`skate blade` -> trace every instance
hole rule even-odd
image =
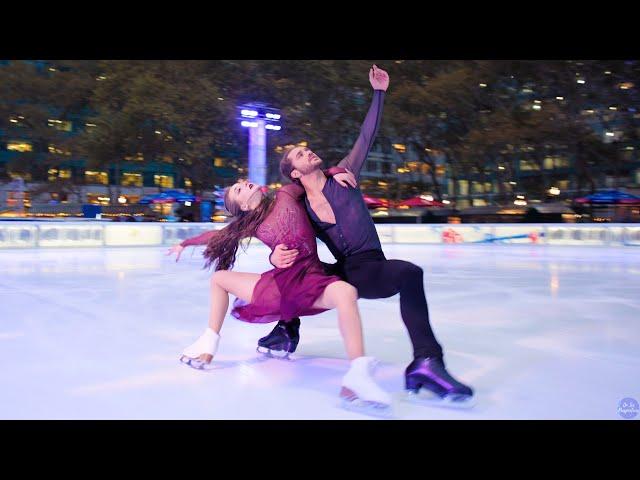
[[[272,350],[264,347],[258,346],[256,349],[257,352],[267,357],[276,359],[292,361],[294,358],[291,353],[283,350]]]
[[[180,358],[180,362],[194,369],[199,370],[209,370],[214,368],[211,363],[207,363],[200,360],[196,358],[193,358],[183,355]]]
[[[392,406],[390,405],[377,402],[368,401],[364,401],[358,398],[352,399],[342,398],[340,404],[340,408],[352,412],[358,413],[369,416],[384,419],[391,419],[395,418],[394,412]]]
[[[457,409],[470,409],[476,405],[475,397],[466,395],[456,394],[449,394],[441,397],[431,392],[421,389],[418,393],[411,390],[406,391],[402,399],[408,402],[421,405]]]

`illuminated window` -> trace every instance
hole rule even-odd
[[[141,198],[141,196],[137,195],[127,195],[121,194],[117,199],[118,204],[121,205],[134,204],[139,202]]]
[[[142,174],[136,173],[130,173],[126,172],[122,174],[121,185],[124,186],[132,186],[143,187],[143,181]]]
[[[55,128],[55,129],[60,131],[71,132],[72,130],[72,123],[73,122],[54,119],[49,119],[48,122],[48,126]]]
[[[61,155],[70,156],[71,152],[68,150],[62,149],[54,145],[50,144],[48,148],[49,153]]]
[[[71,170],[67,169],[63,169],[51,168],[48,171],[48,180],[51,181],[55,181],[60,178],[61,179],[70,179],[71,177]]]
[[[128,161],[144,161],[144,157],[142,153],[138,152],[137,154],[133,155],[125,156],[124,159]]]
[[[108,173],[99,171],[85,171],[85,182],[88,184],[99,184],[108,185]]]
[[[173,188],[174,186],[174,180],[173,176],[163,175],[156,175],[158,174],[154,175],[154,184],[161,187],[166,188]]]
[[[469,193],[469,181],[467,180],[459,180],[458,183],[458,187],[460,195],[468,195]]]
[[[546,156],[543,163],[544,169],[565,168],[569,167],[569,159],[565,157],[555,156]]]
[[[525,171],[539,170],[539,166],[535,163],[528,160],[520,160],[520,170]]]
[[[191,179],[187,178],[184,179],[184,184],[186,188],[188,188],[192,187],[192,183]]]
[[[96,194],[88,193],[87,196],[87,201],[89,204],[102,205],[109,205],[110,203],[110,197],[106,196],[103,194]]]
[[[406,151],[406,146],[403,144],[392,144],[393,148],[397,151],[401,153],[405,153]]]
[[[24,152],[30,152],[34,149],[30,143],[19,141],[9,141],[7,145],[7,150],[13,151]]]
[[[444,165],[436,165],[436,175],[441,176],[446,175],[446,166]]]
[[[215,158],[214,159],[214,166],[217,167],[223,167],[225,166],[225,162],[223,158],[217,157]]]
[[[548,156],[544,158],[544,169],[553,169],[554,167],[554,161],[553,157],[550,157]]]

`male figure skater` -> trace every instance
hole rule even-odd
[[[325,243],[338,262],[329,269],[357,288],[359,297],[369,299],[386,298],[399,293],[402,319],[408,331],[414,349],[414,359],[405,370],[405,388],[410,397],[445,406],[460,407],[472,406],[473,390],[453,378],[445,368],[442,350],[431,328],[423,281],[423,270],[410,262],[386,259],[375,227],[359,188],[342,188],[331,178],[326,178],[322,171],[323,161],[307,147],[295,147],[285,151],[279,166],[284,177],[302,185],[306,191],[305,205],[318,237]],[[358,178],[364,162],[373,144],[381,118],[384,96],[389,84],[388,73],[374,65],[368,74],[374,91],[373,100],[352,150],[338,165],[351,171]],[[281,319],[270,334],[258,341],[259,351],[284,351],[288,353],[295,351],[299,340],[299,318],[286,322]],[[287,250],[286,245],[277,245],[269,259],[276,268],[288,268],[297,254],[296,250]],[[424,399],[421,391],[431,397]]]

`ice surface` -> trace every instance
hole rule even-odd
[[[164,255],[166,248],[29,249],[0,251],[0,419],[365,419],[369,417],[337,408],[341,379],[348,367],[333,311],[303,319],[296,361],[266,359],[255,352],[256,340],[269,332],[273,325],[251,325],[226,317],[219,352],[210,371],[197,371],[178,363],[181,351],[205,330],[208,311],[208,272],[202,270],[201,248],[187,249],[179,263]],[[423,267],[432,323],[451,373],[476,389],[478,406],[467,412],[395,402],[396,417],[407,419],[617,419],[617,404],[623,397],[640,397],[640,250],[626,248],[502,245],[385,245],[386,257],[407,259]],[[382,386],[399,398],[403,385],[403,371],[411,359],[410,343],[399,314],[398,297],[381,300],[360,300],[367,351],[382,362],[376,374]],[[259,272],[269,269],[266,247],[253,246],[239,258],[236,270]],[[322,260],[333,261],[326,248],[320,247]]]

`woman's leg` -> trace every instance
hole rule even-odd
[[[338,281],[332,283],[326,287],[320,298],[314,303],[314,307],[328,309],[337,309],[338,313],[339,328],[343,339],[348,357],[352,360],[356,358],[364,356],[364,345],[361,321],[357,303],[358,294],[356,288],[344,281]]]
[[[314,305],[321,308],[337,308],[340,329],[351,364],[350,369],[343,378],[340,396],[343,400],[343,406],[349,409],[362,410],[366,413],[387,416],[391,412],[391,396],[377,385],[373,377],[373,370],[375,366],[375,359],[371,357],[365,357],[361,322],[357,303],[358,293],[355,287],[345,281],[338,281],[327,286],[323,294]]]
[[[205,353],[217,350],[218,335],[222,326],[228,307],[230,293],[245,301],[250,302],[256,284],[260,278],[260,274],[244,273],[229,271],[216,271],[211,278],[211,300],[208,327],[206,333],[184,351],[182,356],[192,360],[184,362],[196,368],[202,368],[201,364],[192,362],[196,357],[201,363],[209,364],[213,358],[212,353]]]
[[[224,270],[221,270],[214,273],[211,278],[211,302],[209,318],[209,327],[217,333],[219,333],[227,311],[229,303],[229,293],[247,302],[251,301],[255,286],[260,278],[260,274],[236,272]]]

